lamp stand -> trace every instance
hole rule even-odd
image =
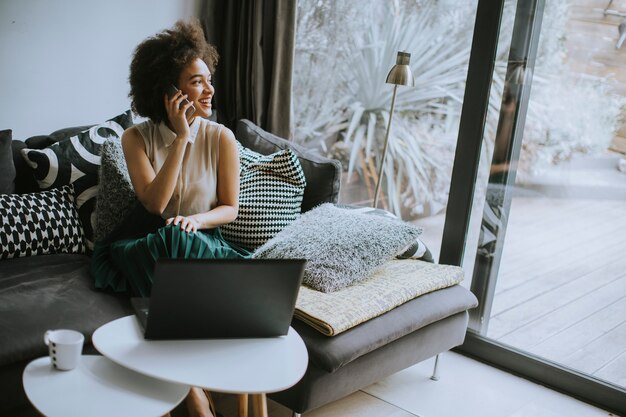
[[[397,86],[398,85],[394,85],[389,118],[385,138],[383,152],[378,174],[377,182],[375,190],[375,194],[373,203],[372,207],[377,209],[377,206],[382,180],[384,170],[384,166],[387,152],[390,131],[392,118],[394,110],[396,94]]]

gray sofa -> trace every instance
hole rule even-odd
[[[340,398],[407,367],[463,343],[468,317],[467,310],[476,306],[476,298],[460,285],[454,285],[419,297],[336,336],[327,337],[296,319],[292,324],[305,341],[309,354],[309,365],[305,375],[300,382],[288,390],[270,395],[272,399],[293,410],[296,416]],[[132,313],[127,296],[95,290],[88,274],[89,257],[85,255],[56,254],[0,260],[0,391],[3,399],[0,403],[0,416],[34,415],[22,389],[21,374],[28,361],[47,353],[41,337],[45,330],[56,328],[73,328],[86,334],[85,353],[95,353],[90,342],[91,335],[101,324]],[[238,123],[235,135],[244,146],[265,154],[287,147],[295,151],[301,161],[307,181],[302,207],[306,211],[324,202],[338,202],[341,168],[338,162],[321,157],[264,131],[246,119]],[[7,140],[6,130],[0,141],[0,164],[4,180],[0,192],[24,193],[37,191],[37,187],[19,153],[20,148],[27,146],[41,148],[72,135],[85,127],[60,130],[50,135],[31,138],[25,142]],[[6,153],[11,147],[15,178],[11,185],[5,182],[11,175]]]

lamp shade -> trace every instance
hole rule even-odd
[[[411,69],[409,65],[410,61],[410,53],[399,51],[397,55],[397,59],[396,63],[392,68],[388,74],[386,79],[386,83],[391,84],[409,86],[414,86],[414,80]]]

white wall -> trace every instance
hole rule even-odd
[[[128,71],[132,53],[137,44],[147,37],[170,26],[178,19],[198,15],[201,0],[0,0],[0,129],[13,129],[13,139],[25,139],[31,135],[46,134],[63,127],[96,123],[118,114],[130,108],[128,96]]]

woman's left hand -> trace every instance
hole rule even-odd
[[[175,217],[171,217],[166,220],[166,225],[172,224],[176,225],[180,225],[180,229],[186,232],[196,232],[198,228],[199,224],[193,217],[177,216]]]

